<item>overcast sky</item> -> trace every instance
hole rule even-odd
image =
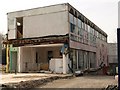
[[[0,3],[0,32],[4,34],[8,33],[7,32],[7,17],[6,13],[9,12],[17,11],[22,10],[33,8],[46,6],[56,4],[63,3],[67,3],[67,2],[69,3],[84,15],[93,22],[104,31],[108,34],[108,42],[116,42],[116,32],[118,25],[118,1],[120,0],[1,0]]]

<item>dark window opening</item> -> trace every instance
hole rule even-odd
[[[38,63],[38,53],[36,51],[36,63]]]
[[[74,15],[74,12],[72,8],[70,9],[70,13]]]
[[[74,33],[75,27],[75,25],[71,23],[70,24],[70,30],[73,34]]]
[[[51,59],[52,57],[53,59],[53,51],[48,51],[48,63]]]
[[[23,17],[18,17],[20,18],[16,18],[17,24],[16,22],[17,28],[16,26],[17,30],[17,38],[23,38]]]

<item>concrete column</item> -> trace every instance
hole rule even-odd
[[[66,71],[68,74],[69,68],[68,69],[69,60],[69,55],[67,53],[66,58],[66,63],[67,61],[66,66]]]
[[[6,63],[7,61],[6,67],[6,71],[8,74],[9,70],[9,45],[7,43],[6,52]]]
[[[17,61],[18,65],[18,72],[21,72],[21,65],[20,58],[21,54],[20,56],[21,49],[22,48],[18,47],[18,60],[17,58],[18,62]]]
[[[66,57],[64,53],[63,55],[63,74],[64,74],[68,73],[66,71],[66,65],[67,61],[66,63]]]
[[[76,50],[76,55],[77,53],[76,57],[77,56],[77,70],[79,65],[78,64],[79,63],[78,60],[78,50]]]
[[[68,53],[67,55],[63,54],[63,74],[67,74],[68,70]]]

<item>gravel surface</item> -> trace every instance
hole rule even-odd
[[[117,85],[118,84],[117,80],[115,80],[114,76],[79,76],[81,77],[77,77],[70,79],[64,79],[56,80],[50,83],[45,84],[47,85],[39,86],[39,88],[105,88],[109,85]]]

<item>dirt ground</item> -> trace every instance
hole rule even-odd
[[[14,83],[18,83],[22,81],[25,81],[36,80],[48,78],[56,76],[63,76],[63,77],[68,75],[56,74],[52,74],[38,73],[16,73],[18,74],[12,73],[2,73],[4,74],[0,74],[0,84]]]
[[[39,88],[105,88],[109,85],[118,85],[118,81],[116,80],[115,80],[114,76],[79,76],[81,77],[77,77],[70,79],[64,79],[56,80],[52,82],[45,84],[47,85],[39,86]]]

